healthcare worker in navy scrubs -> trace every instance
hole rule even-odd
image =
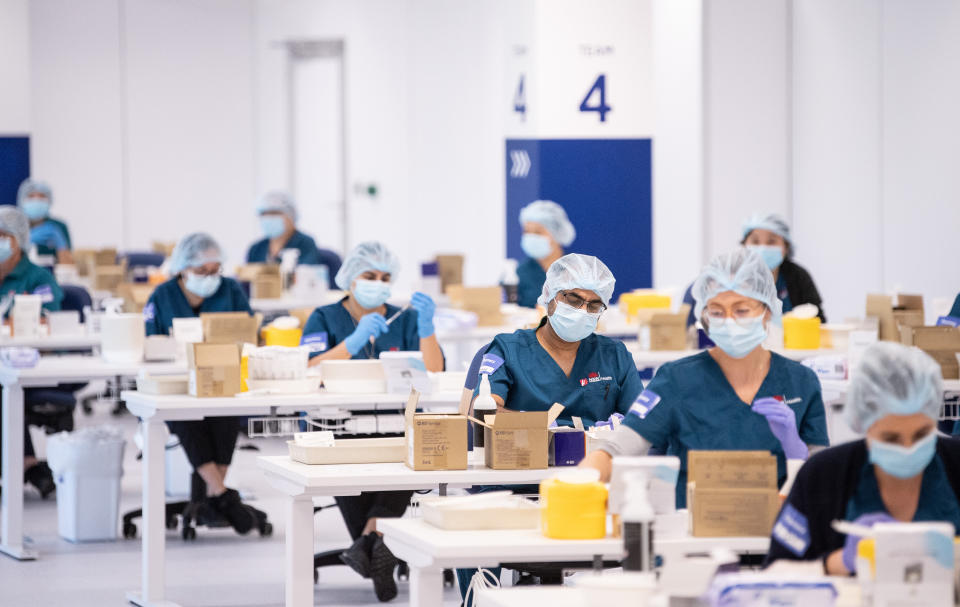
[[[528,258],[517,267],[518,285],[518,305],[525,307],[535,307],[540,296],[546,276],[547,269],[558,259],[564,255],[564,248],[569,246],[575,238],[576,232],[563,207],[553,201],[539,200],[526,205],[520,212],[519,220],[523,228],[521,248]]]

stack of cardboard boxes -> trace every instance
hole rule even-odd
[[[283,294],[283,282],[279,265],[273,264],[261,264],[247,264],[237,268],[237,279],[242,282],[250,283],[250,299],[280,299]]]
[[[248,343],[256,344],[260,318],[242,312],[234,313],[201,313],[200,318],[203,327],[204,341],[187,345],[187,360],[189,372],[188,390],[190,395],[200,397],[219,397],[232,396],[242,391],[241,357],[243,344]]]
[[[687,505],[690,515],[691,535],[695,537],[720,537],[769,536],[780,506],[777,479],[777,461],[775,456],[765,451],[689,451],[688,458]]]
[[[960,328],[947,326],[924,326],[924,301],[921,295],[899,294],[895,306],[891,296],[875,294],[867,296],[866,315],[877,318],[879,323],[879,336],[882,341],[897,341],[906,345],[915,346],[923,350],[939,363],[944,379],[960,379]]]

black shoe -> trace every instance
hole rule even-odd
[[[370,578],[370,555],[375,533],[371,533],[357,539],[351,546],[340,554],[340,560],[364,578]]]
[[[374,537],[371,550],[370,565],[370,577],[373,583],[377,598],[383,603],[392,600],[397,596],[398,590],[394,575],[394,570],[399,562],[386,546],[380,534],[372,534]]]
[[[254,526],[256,522],[255,518],[247,506],[243,504],[237,491],[233,489],[227,489],[224,493],[218,496],[208,497],[208,502],[212,508],[221,514],[227,520],[237,533],[242,535],[248,533]]]
[[[56,488],[51,470],[45,461],[41,461],[28,468],[24,473],[24,480],[35,487],[41,494],[42,499],[46,499]]]

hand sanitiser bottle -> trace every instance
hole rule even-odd
[[[486,422],[486,416],[491,415],[495,415],[497,410],[497,405],[491,394],[488,374],[484,373],[480,375],[480,381],[478,395],[474,401],[473,406],[473,417],[479,420]],[[478,424],[473,424],[474,428],[474,438],[473,445],[474,456],[478,462],[484,462],[484,427]]]
[[[647,490],[647,476],[641,472],[627,476],[627,490],[625,503],[621,516],[623,529],[622,533],[626,557],[623,562],[623,570],[637,572],[651,572],[654,568],[653,535],[653,525],[655,518],[654,510],[649,500]]]

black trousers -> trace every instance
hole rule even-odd
[[[363,492],[358,496],[352,496],[334,497],[336,501],[352,539],[355,540],[361,537],[363,530],[370,518],[398,518],[403,515],[410,501],[413,491],[380,491],[378,492]]]
[[[195,469],[202,465],[210,462],[225,466],[231,463],[239,432],[238,418],[234,417],[206,418],[199,421],[175,421],[167,422],[169,428],[172,433],[177,435],[190,463]]]

